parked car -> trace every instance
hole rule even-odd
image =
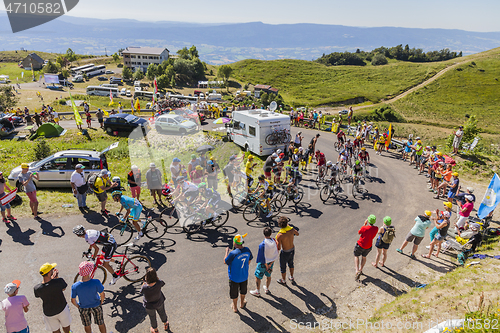
[[[126,90],[126,88],[122,88],[120,91],[120,95],[126,95],[127,88]]]
[[[126,96],[129,97],[133,96],[132,95],[130,90],[127,90],[126,92]]]
[[[105,74],[114,74],[114,71],[110,70],[107,70],[106,69]]]
[[[160,116],[156,118],[155,123],[155,128],[158,133],[161,133],[165,131],[176,132],[182,135],[192,131],[197,131],[198,127],[196,123],[183,117],[179,115],[173,114],[160,115]]]
[[[115,84],[122,85],[123,83],[122,79],[117,77],[110,77],[109,82],[111,84]]]
[[[8,120],[13,123],[14,126],[20,126],[24,125],[24,118],[13,114],[0,113],[0,118],[4,118]]]
[[[9,135],[13,132],[15,131],[15,127],[13,123],[6,118],[1,118],[0,121],[0,137],[4,137]]]
[[[83,75],[77,75],[73,77],[72,82],[76,83],[80,82],[84,82],[84,80]]]
[[[97,79],[100,81],[107,81],[108,79],[106,77],[102,76],[98,76]]]
[[[181,108],[182,109],[176,109],[170,112],[173,112],[178,115],[180,115],[185,118],[191,120],[196,123],[198,120],[198,118],[201,122],[205,121],[205,116],[201,113],[196,113],[189,109],[185,109]]]
[[[104,122],[104,128],[106,132],[110,135],[117,135],[131,133],[135,128],[141,127],[145,135],[150,129],[150,126],[148,121],[130,114],[121,113],[121,114],[110,115],[110,117],[106,118]]]
[[[118,141],[100,152],[89,150],[67,150],[58,152],[40,161],[29,163],[29,171],[39,173],[39,180],[33,180],[37,188],[46,187],[71,187],[70,182],[71,175],[75,169],[76,164],[81,164],[85,166],[84,175],[86,179],[92,172],[98,172],[102,169],[108,169],[108,166],[105,154],[110,150],[118,147]],[[21,172],[21,165],[12,170],[8,178],[10,186],[15,187],[21,190],[22,185],[18,182],[18,177]]]
[[[339,113],[339,115],[347,115],[348,114],[348,110],[347,110],[343,109],[345,110],[340,110]]]

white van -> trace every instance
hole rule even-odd
[[[259,109],[258,110],[232,111],[232,122],[227,124],[227,132],[229,139],[246,150],[250,151],[259,156],[266,156],[272,154],[275,150],[279,149],[283,150],[290,141],[290,116]],[[282,142],[272,145],[266,144],[266,138],[274,132],[280,133],[284,133]]]

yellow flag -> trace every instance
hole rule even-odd
[[[135,108],[140,114],[141,106],[140,108],[139,98],[138,98],[135,103]]]
[[[104,109],[103,112],[105,116],[109,116],[109,112],[108,114],[107,110]]]
[[[77,126],[82,125],[83,123],[83,122],[77,108],[71,95],[71,93],[69,93],[70,95],[71,103],[74,113],[75,121]]]
[[[386,148],[388,148],[390,145],[392,138],[392,124],[390,124],[388,129],[387,138],[386,142],[385,143]]]

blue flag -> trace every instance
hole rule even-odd
[[[499,176],[495,173],[489,185],[478,211],[478,217],[482,219],[494,210],[500,202],[500,196],[497,194],[500,194],[500,180]]]

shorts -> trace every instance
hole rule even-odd
[[[30,333],[29,326],[26,327],[26,328],[20,331],[14,332],[12,333]]]
[[[46,328],[47,331],[54,332],[60,330],[61,327],[69,327],[71,323],[71,317],[70,310],[68,305],[66,305],[66,307],[59,314],[51,316],[45,316],[44,314],[44,320]]]
[[[468,219],[468,217],[465,217],[461,215],[459,215],[458,218],[457,223],[456,223],[458,228],[460,229],[464,229],[466,223]]]
[[[230,298],[233,299],[237,299],[239,295],[239,294],[244,295],[248,294],[247,293],[248,280],[238,283],[229,280],[230,293]]]
[[[410,243],[412,242],[416,245],[419,245],[422,241],[424,237],[421,237],[413,235],[411,232],[409,232],[405,240]]]
[[[141,187],[137,186],[129,188],[131,189],[131,192],[133,198],[134,198],[138,197],[141,191]]]
[[[356,243],[354,250],[354,256],[356,257],[363,256],[361,257],[366,257],[372,249],[372,247],[371,247],[367,249],[362,248],[360,245]]]
[[[110,245],[106,245],[102,247],[102,250],[105,262],[109,262],[114,254],[114,253],[118,246],[115,242],[114,244]]]
[[[97,199],[98,197],[99,202],[103,202],[107,201],[107,195],[105,191],[104,191],[100,193],[96,193]]]
[[[103,118],[98,118],[98,121],[101,125],[103,122]]]
[[[295,143],[294,141],[294,147],[296,148],[298,148],[302,145],[299,143]]]
[[[235,181],[235,177],[234,174],[231,173],[231,174],[227,176],[227,179],[229,183],[233,183]]]
[[[376,242],[375,245],[376,248],[379,249],[389,249],[390,245],[390,243],[387,243],[383,242],[381,237],[379,237]]]
[[[446,236],[442,236],[439,232],[435,235],[435,238],[434,239],[441,242],[445,240]]]
[[[8,204],[2,205],[0,203],[0,208],[3,213],[6,209],[12,208],[11,207],[10,203],[6,203]],[[4,196],[5,194],[6,193],[2,193],[1,195],[0,193],[0,198]]]
[[[35,191],[29,192],[26,193],[26,194],[28,197],[31,203],[38,203],[38,201],[36,195],[36,189]]]
[[[281,249],[279,257],[280,263],[280,269],[281,273],[286,273],[286,266],[288,265],[289,268],[294,268],[294,248],[290,251],[286,252],[282,250]]]
[[[191,201],[197,197],[198,197],[199,193],[199,191],[197,190],[195,191],[190,191],[185,193],[184,195],[186,199],[186,200]]]
[[[80,315],[83,326],[91,326],[91,317],[93,314],[94,318],[94,323],[97,325],[103,325],[104,323],[102,306],[100,305],[94,308],[79,308]]]
[[[133,220],[137,221],[140,220],[140,215],[142,211],[143,207],[141,206],[137,207],[135,207],[130,210],[130,215],[132,216]]]
[[[260,280],[262,280],[264,276],[269,277],[271,277],[271,272],[269,271],[266,270],[266,265],[261,263],[257,263],[257,266],[255,272],[255,276]],[[272,263],[270,269],[272,271],[272,269],[274,265],[274,263]]]
[[[447,195],[449,199],[453,199],[456,195],[456,192],[454,192],[451,190],[449,190]]]
[[[300,185],[299,184],[302,180],[302,178],[300,177],[296,177],[294,180],[294,185],[296,186]]]
[[[150,194],[153,195],[155,193],[159,195],[160,196],[162,195],[161,190],[162,189],[150,189]]]
[[[265,177],[267,178],[271,178],[271,172],[266,172],[268,171],[264,172]]]

